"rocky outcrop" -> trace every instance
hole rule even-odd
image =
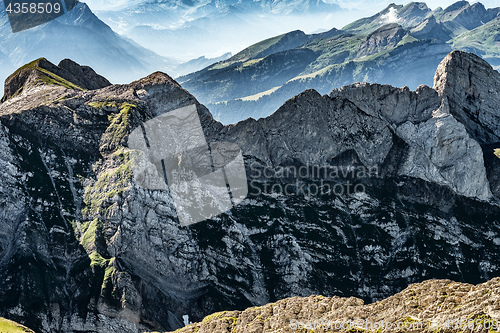
[[[2,102],[27,90],[32,87],[45,84],[62,86],[66,88],[80,90],[97,89],[112,85],[109,81],[100,75],[96,74],[94,70],[87,66],[82,66],[68,59],[62,60],[58,67],[43,58],[40,58],[22,67],[6,79],[5,83],[4,94]]]
[[[323,96],[309,89],[283,104],[271,117],[224,126],[214,120],[210,112],[168,75],[158,72],[132,83],[85,91],[60,84],[36,84],[0,104],[0,167],[5,170],[0,178],[0,314],[42,332],[128,332],[170,330],[182,327],[184,314],[193,322],[219,310],[242,309],[297,295],[354,296],[370,301],[386,298],[413,283],[432,278],[445,278],[477,284],[500,274],[497,191],[490,191],[491,175],[499,166],[467,125],[455,116],[453,105],[460,105],[462,96],[451,89],[462,73],[453,64],[474,68],[477,57],[454,52],[443,63],[436,90],[422,85],[416,91],[377,84],[357,84],[346,86]],[[207,142],[229,141],[238,144],[244,154],[249,188],[248,198],[229,212],[186,228],[180,225],[169,189],[146,189],[134,180],[133,151],[127,144],[129,134],[144,123],[178,108],[195,104]],[[304,174],[283,176],[280,171],[303,167],[336,169],[340,173],[323,176]],[[472,69],[470,90],[483,94],[485,88]],[[478,67],[479,75],[497,76],[491,69]],[[25,82],[22,70],[12,77],[12,82]],[[42,67],[57,70],[58,66],[41,62]],[[352,192],[353,184],[362,190]],[[486,112],[477,104],[478,113]]]
[[[89,90],[99,89],[111,85],[111,84],[107,79],[102,76],[97,74],[91,67],[87,66],[82,66],[73,61],[69,59],[63,59],[57,66],[61,68],[72,74],[72,78],[66,78],[70,81],[75,83],[79,86]]]
[[[478,332],[490,332],[496,330],[500,324],[500,304],[499,300],[500,280],[496,278],[483,284],[475,285],[460,283],[448,280],[431,280],[409,286],[401,292],[384,300],[370,304],[364,304],[363,300],[353,297],[349,298],[314,296],[305,298],[295,297],[258,307],[249,308],[243,311],[226,311],[209,315],[199,323],[195,323],[176,331],[176,333],[187,333],[232,332],[239,333],[262,332],[292,332],[309,330],[316,332],[377,332],[382,330],[386,332],[454,332],[467,329]]]
[[[491,67],[487,62],[472,54],[460,51],[454,51],[444,58],[438,67],[434,79],[434,89],[448,101],[452,115],[466,127],[470,135],[476,140],[481,143],[494,143],[500,141],[500,131],[498,107],[500,100],[498,93],[500,86],[500,74]]]
[[[359,57],[378,53],[384,50],[395,47],[404,37],[407,33],[399,24],[395,23],[390,23],[379,28],[373,32],[368,35],[362,43],[358,46],[357,52]]]

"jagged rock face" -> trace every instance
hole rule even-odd
[[[130,332],[174,329],[182,326],[182,315],[187,314],[195,321],[214,311],[259,305],[287,297],[317,294],[361,297],[366,300],[381,299],[405,288],[408,284],[430,278],[448,278],[478,283],[500,274],[497,191],[490,191],[491,173],[499,167],[491,145],[483,151],[467,123],[455,116],[452,104],[461,103],[461,95],[452,91],[457,58],[476,62],[478,57],[452,53],[438,69],[436,90],[421,85],[416,91],[377,84],[355,84],[335,90],[327,97],[309,90],[288,101],[272,116],[256,121],[251,119],[226,127],[215,121],[208,110],[166,74],[156,73],[127,85],[114,85],[95,90],[68,89],[57,83],[30,86],[0,105],[0,166],[7,171],[0,178],[2,233],[0,237],[0,313],[42,332]],[[207,140],[236,142],[244,153],[250,192],[247,199],[227,213],[207,221],[181,228],[169,190],[147,190],[134,181],[130,148],[126,147],[128,134],[148,119],[195,103]],[[321,179],[332,188],[348,181],[363,185],[364,191],[354,193],[308,192],[312,185],[318,187],[320,179],[312,175],[280,177],[276,169],[305,166],[376,169],[375,174],[331,176]],[[486,89],[470,70],[470,89],[479,93]],[[295,191],[290,195],[269,189],[288,185]]]
[[[496,278],[483,284],[475,285],[454,282],[450,280],[433,280],[411,285],[401,292],[384,300],[371,304],[366,304],[360,299],[353,297],[349,298],[312,296],[306,298],[294,297],[263,306],[250,308],[243,311],[227,311],[213,314],[207,317],[200,323],[195,323],[175,332],[184,333],[234,332],[238,333],[261,332],[294,332],[298,330],[310,330],[316,332],[340,332],[359,331],[377,332],[381,326],[385,332],[397,332],[406,331],[417,332],[438,330],[442,332],[453,332],[466,329],[468,325],[478,332],[487,332],[496,328],[500,317],[500,304],[498,300],[500,289],[500,280]]]
[[[380,168],[388,158],[393,144],[393,136],[405,142],[409,148],[407,153],[399,156],[403,161],[396,174],[422,179],[440,185],[448,186],[461,195],[487,200],[492,196],[486,174],[480,145],[470,137],[462,124],[452,117],[446,104],[441,105],[441,101],[437,93],[429,87],[421,86],[414,93],[407,88],[398,89],[389,86],[362,84],[354,84],[334,91],[328,96],[323,97],[313,91],[306,92],[289,101],[271,117],[257,121],[249,120],[230,128],[228,136],[240,145],[245,153],[274,166],[282,166],[293,161],[308,165],[327,165],[338,156],[348,151],[354,151],[363,165]],[[319,148],[311,150],[313,146]]]
[[[73,61],[69,59],[63,59],[57,66],[61,68],[72,74],[76,81],[69,80],[76,83],[83,88],[91,90],[103,88],[112,84],[107,79],[102,76],[97,74],[91,67],[87,66],[82,66]]]
[[[457,119],[465,125],[470,135],[480,143],[494,143],[500,141],[500,132],[498,107],[500,100],[498,93],[500,86],[500,74],[492,69],[490,65],[485,61],[469,53],[459,51],[455,51],[447,56],[440,64],[436,72],[434,80],[434,88],[443,96],[448,99],[451,112]]]
[[[395,23],[391,23],[383,26],[379,28],[372,33],[367,36],[364,42],[360,44],[358,48],[359,56],[371,55],[379,52],[390,47],[393,47],[399,43],[407,33],[400,25]]]
[[[480,145],[470,137],[462,125],[450,115],[450,111],[446,102],[442,102],[435,91],[425,86],[421,86],[413,93],[407,88],[397,89],[387,86],[356,84],[332,91],[331,97],[351,99],[362,111],[372,116],[385,119],[388,127],[409,146],[408,154],[397,174],[414,177],[453,188],[456,192],[469,197],[475,197],[485,200],[491,197]]]

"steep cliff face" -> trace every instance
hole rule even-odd
[[[490,65],[485,61],[476,57],[470,53],[455,51],[444,58],[437,70],[434,79],[434,89],[447,100],[450,106],[451,114],[458,120],[464,124],[471,136],[480,143],[495,143],[499,141],[500,133],[498,106],[500,101],[500,96],[498,96],[498,91],[500,87],[500,75],[497,71],[493,71]]]
[[[446,278],[473,283],[482,282],[500,274],[500,243],[497,169],[495,136],[478,135],[471,124],[485,133],[495,133],[495,123],[478,122],[473,114],[486,114],[495,122],[494,102],[481,102],[464,98],[456,82],[467,82],[471,94],[494,97],[497,73],[476,56],[454,52],[444,59],[437,72],[435,90],[422,85],[416,91],[377,84],[356,84],[337,89],[325,97],[308,90],[288,101],[270,117],[256,121],[251,119],[226,127],[215,121],[208,110],[169,76],[158,72],[133,83],[85,90],[53,80],[37,81],[0,104],[0,165],[3,171],[0,180],[0,223],[0,314],[42,332],[130,332],[174,329],[182,326],[182,316],[186,314],[194,321],[218,310],[240,309],[288,297],[316,294],[360,297],[368,301],[384,298],[405,288],[409,284],[431,278]],[[129,134],[145,122],[169,111],[194,104],[208,141],[237,142],[244,154],[250,192],[247,199],[229,212],[201,223],[181,228],[169,190],[148,190],[134,181],[133,152],[127,144]],[[80,72],[69,62],[45,69],[52,78],[56,71]],[[283,171],[301,168],[307,174],[283,175]],[[313,169],[328,170],[328,175],[311,174]],[[20,72],[10,81],[23,83]]]

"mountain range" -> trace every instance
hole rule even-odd
[[[0,78],[4,79],[18,67],[40,57],[45,57],[58,62],[66,57],[91,66],[108,77],[112,82],[127,82],[144,76],[155,70],[169,70],[174,68],[178,62],[160,56],[117,34],[108,26],[96,17],[85,3],[80,3],[66,14],[54,20],[40,26],[22,32],[12,33],[3,2],[0,6]]]
[[[314,89],[323,94],[328,93],[332,88],[356,82],[374,82],[390,84],[396,86],[408,86],[413,89],[422,84],[431,85],[435,69],[443,57],[454,49],[472,52],[481,56],[495,67],[500,64],[500,56],[498,44],[500,28],[499,8],[486,8],[480,3],[469,4],[465,1],[459,1],[448,7],[431,10],[425,3],[413,2],[404,6],[392,4],[375,15],[352,22],[340,30],[334,29],[324,33],[308,35],[300,31],[294,31],[256,43],[227,60],[212,65],[200,71],[178,78],[180,83],[211,109],[217,119],[226,124],[236,122],[250,117],[257,118],[268,116],[288,99],[307,89]]]
[[[357,297],[369,302],[386,298],[415,283],[430,279],[443,278],[470,283],[481,283],[500,275],[499,197],[500,193],[500,118],[498,114],[500,75],[486,61],[471,53],[455,51],[445,56],[437,67],[432,88],[421,84],[416,90],[379,84],[357,83],[334,89],[327,96],[309,89],[288,100],[269,117],[225,126],[215,120],[206,107],[168,75],[158,71],[130,84],[112,85],[95,71],[67,59],[56,65],[40,58],[20,68],[7,79],[0,110],[0,294],[0,315],[40,332],[125,332],[162,331],[180,328],[187,321],[197,322],[213,311],[241,310],[290,297],[315,295]],[[212,219],[186,227],[180,225],[170,190],[142,188],[134,176],[134,151],[127,143],[129,134],[144,123],[173,110],[194,105],[207,141],[236,143],[242,151],[250,190],[247,198],[233,209]],[[311,173],[319,168],[329,174]]]
[[[300,27],[314,31],[327,27],[343,19],[342,10],[337,4],[328,4],[320,0],[258,0],[254,1],[240,0],[218,0],[168,1],[156,0],[154,1],[131,1],[117,7],[108,5],[102,8],[96,3],[97,15],[117,32],[132,39],[139,44],[164,56],[177,58],[184,61],[203,56],[214,58],[228,52],[236,52],[262,39]]]

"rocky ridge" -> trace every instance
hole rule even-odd
[[[460,283],[449,280],[431,280],[409,286],[401,292],[386,299],[370,304],[364,304],[363,300],[355,298],[312,296],[306,298],[296,297],[282,300],[259,307],[250,308],[243,311],[225,311],[207,316],[202,322],[189,325],[175,332],[180,333],[233,332],[237,333],[264,332],[293,332],[310,330],[316,332],[433,332],[437,331],[445,333],[459,331],[492,332],[498,329],[500,316],[500,280],[496,278],[483,284],[475,285]]]
[[[44,58],[40,58],[24,66],[19,69],[6,79],[2,101],[3,102],[16,95],[21,93],[24,89],[28,89],[35,85],[54,84],[62,86],[66,88],[83,90],[103,88],[112,84],[107,79],[99,75],[91,68],[87,66],[82,66],[69,59],[63,59],[57,67]]]
[[[493,105],[476,98],[466,98],[456,90],[466,83],[471,96],[496,96],[490,90],[498,84],[497,74],[482,58],[463,52],[453,52],[443,60],[437,71],[434,88],[422,86],[414,91],[384,85],[359,83],[333,90],[329,96],[308,90],[288,101],[270,117],[224,126],[213,119],[211,113],[167,74],[157,72],[130,84],[83,90],[51,79],[27,86],[16,74],[10,80],[26,87],[0,104],[0,165],[3,171],[0,181],[0,213],[2,229],[0,236],[0,314],[42,332],[133,332],[181,328],[183,314],[196,321],[215,311],[245,308],[295,296],[323,295],[354,296],[370,301],[386,298],[411,284],[433,278],[445,278],[477,284],[500,274],[499,250],[500,244],[497,163],[494,124],[481,121],[482,116],[495,120]],[[142,123],[176,108],[195,104],[208,141],[236,142],[243,150],[251,192],[242,204],[211,220],[181,228],[169,190],[145,190],[134,181],[128,135]],[[323,180],[332,186],[351,181],[364,185],[362,192],[313,194],[298,190],[321,181],[312,175],[292,180],[278,176],[264,177],[256,172],[303,165],[374,169],[377,173],[360,177],[331,177]],[[270,185],[290,185],[298,191],[292,195],[269,192]],[[54,71],[69,67],[46,65]]]

